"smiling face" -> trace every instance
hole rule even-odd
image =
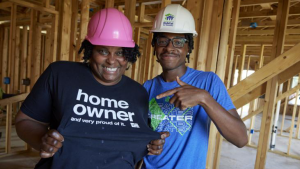
[[[94,46],[93,51],[92,57],[90,59],[90,66],[92,70],[94,76],[98,82],[104,85],[108,86],[117,84],[121,79],[127,67],[128,62],[124,56],[123,51],[121,47],[99,46]]]
[[[188,52],[188,45],[189,44],[185,43],[184,37],[185,38],[184,34],[165,33],[161,33],[163,34],[158,35],[158,40],[155,45],[156,55],[158,60],[162,67],[164,71],[180,69],[184,70],[186,66],[185,67],[186,56]],[[163,39],[169,39],[169,43],[167,46],[163,46],[158,45],[158,43],[162,44],[166,44],[159,40],[159,37],[166,37]],[[181,41],[178,41],[181,37],[183,43],[184,43],[182,47],[174,47],[173,44],[176,46],[182,46],[178,43],[181,43]],[[173,39],[173,42],[170,40],[171,39]]]

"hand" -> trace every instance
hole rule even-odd
[[[169,101],[172,104],[174,104],[174,106],[180,108],[181,110],[185,110],[186,108],[195,106],[201,103],[201,99],[203,99],[208,93],[208,95],[210,94],[206,91],[187,84],[180,80],[178,76],[177,75],[176,82],[181,86],[167,91],[156,96],[157,100],[158,99],[175,94],[174,95]]]
[[[49,130],[42,138],[42,143],[40,153],[41,158],[49,158],[53,156],[58,150],[58,149],[62,147],[62,143],[64,140],[63,136],[56,130],[52,129],[53,130]]]
[[[152,140],[147,146],[149,152],[148,155],[160,155],[163,149],[163,147],[165,142],[165,138],[169,137],[170,135],[170,133],[168,132],[159,132],[161,135],[161,139],[156,140]]]

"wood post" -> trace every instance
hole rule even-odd
[[[89,1],[91,0],[82,0],[81,3],[81,7],[80,5],[81,11],[79,28],[79,36],[77,42],[76,48],[77,48],[76,52],[75,59],[77,62],[81,61],[81,60],[83,56],[83,51],[81,54],[77,54],[78,50],[79,51],[81,44],[84,40],[86,35],[87,35],[87,29],[89,18]]]
[[[261,126],[260,132],[258,149],[256,158],[255,169],[263,169],[265,166],[267,152],[268,148],[271,129],[274,112],[274,108],[276,100],[277,89],[278,85],[278,76],[276,76],[267,82],[267,86],[265,98],[265,102],[262,121]],[[274,36],[272,53],[271,58],[275,58],[280,55],[283,51],[284,40],[289,11],[290,1],[291,0],[279,0],[278,7],[275,31]]]
[[[231,87],[234,84],[230,84],[232,77],[231,79],[232,74],[234,76],[235,69],[232,70],[233,64],[234,53],[235,49],[236,37],[238,22],[239,17],[240,7],[241,0],[233,0],[233,4],[232,19],[230,32],[229,39],[229,45],[227,59],[226,66],[225,77],[224,81],[227,88]]]

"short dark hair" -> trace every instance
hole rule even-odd
[[[135,63],[137,59],[137,57],[140,57],[139,47],[136,43],[134,48],[124,47],[122,47],[123,53],[125,57],[128,61],[128,62]],[[84,55],[82,59],[83,59],[85,63],[91,58],[93,51],[94,45],[89,42],[88,40],[84,40],[81,45],[80,50],[79,48],[78,54],[80,54],[84,48]]]
[[[193,34],[191,33],[185,33],[184,35],[185,37],[188,41],[188,52],[191,53],[192,53],[193,48],[194,50],[194,45]],[[151,41],[152,47],[154,47],[157,41],[157,37],[163,33],[160,32],[154,32],[153,34],[152,43]],[[189,64],[189,59],[190,55],[185,56],[187,57],[188,62]],[[154,50],[154,54],[155,56],[155,52]]]

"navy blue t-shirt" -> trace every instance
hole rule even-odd
[[[159,134],[151,130],[148,126],[147,118],[148,108],[148,95],[145,89],[138,83],[123,75],[121,80],[118,84],[110,86],[105,86],[99,83],[94,77],[88,65],[84,63],[66,62],[61,61],[50,64],[34,86],[31,92],[22,105],[21,110],[30,117],[41,122],[50,123],[50,127],[58,130],[64,137],[63,145],[52,159],[47,159],[38,163],[37,168],[50,167],[55,169],[60,168],[124,168],[122,169],[132,168],[143,156],[147,154],[147,149],[146,145],[152,140],[160,138]]]

